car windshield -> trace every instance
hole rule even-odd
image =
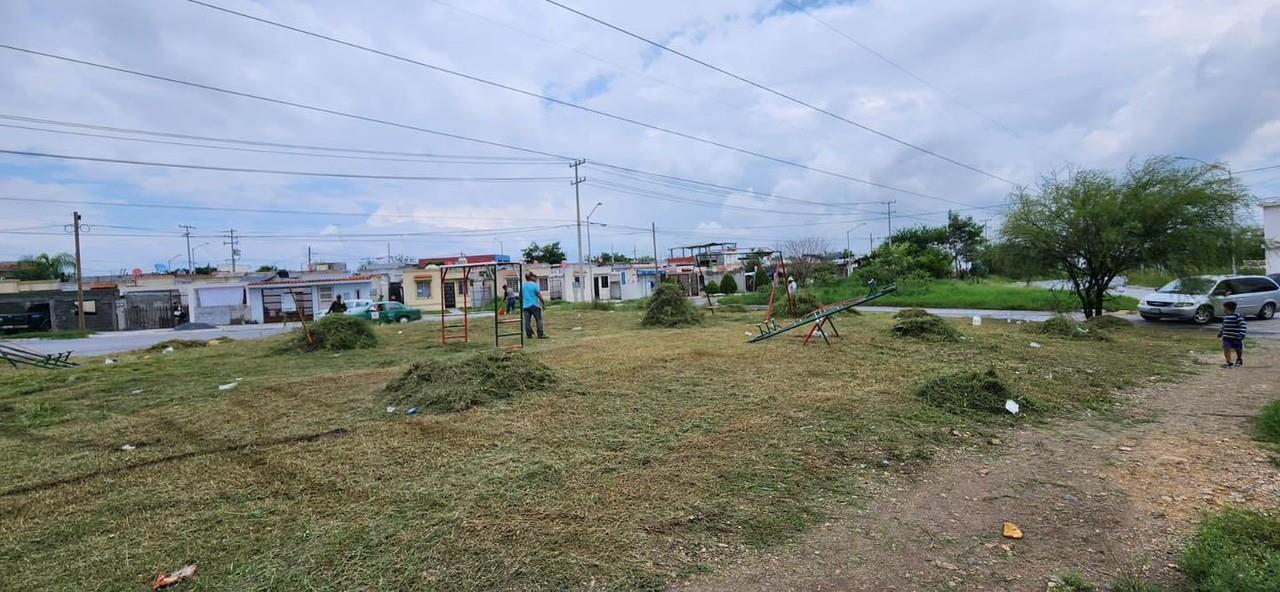
[[[1160,293],[1193,294],[1207,294],[1215,284],[1215,280],[1208,278],[1203,278],[1194,277],[1190,278],[1182,278],[1174,280],[1166,284],[1156,291]]]

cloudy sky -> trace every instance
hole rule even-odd
[[[301,268],[311,247],[315,259],[351,261],[391,254],[416,257],[517,251],[531,241],[560,241],[573,258],[577,253],[571,159],[583,158],[582,215],[599,203],[590,235],[593,251],[652,252],[648,225],[657,224],[659,249],[720,239],[765,246],[790,238],[818,236],[861,252],[888,232],[884,201],[894,201],[893,227],[940,222],[949,208],[996,223],[1011,187],[1068,164],[1117,170],[1131,158],[1161,153],[1229,163],[1237,171],[1280,164],[1280,8],[1274,0],[1199,2],[1169,0],[780,2],[773,0],[649,1],[563,0],[573,8],[808,104],[776,96],[542,0],[446,0],[367,3],[209,0],[213,4],[618,117],[608,117],[290,31],[182,0],[10,0],[0,3],[0,44],[262,97],[235,96],[0,47],[0,151],[0,239],[0,259],[73,249],[64,228],[75,209],[84,214],[86,274],[186,263],[179,223],[193,226],[197,264],[229,265],[223,230],[242,234],[243,265]],[[1259,198],[1280,194],[1280,168],[1241,174]],[[11,153],[126,160],[134,164]],[[140,162],[239,170],[145,166]],[[282,105],[279,100],[344,114]]]

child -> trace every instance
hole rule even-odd
[[[1225,361],[1224,368],[1238,367],[1243,366],[1243,347],[1244,339],[1247,333],[1247,324],[1244,318],[1236,313],[1237,303],[1229,301],[1222,304],[1226,315],[1223,319],[1217,336],[1222,338]],[[1235,355],[1235,361],[1233,365],[1232,356],[1233,351]]]

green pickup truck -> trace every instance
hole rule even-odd
[[[423,314],[420,310],[406,306],[398,302],[390,301],[383,301],[358,309],[348,310],[346,314],[374,322],[387,323],[406,323],[413,321],[421,320]]]

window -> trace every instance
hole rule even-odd
[[[1245,290],[1250,293],[1259,293],[1271,291],[1276,289],[1275,285],[1268,279],[1262,278],[1246,278],[1235,281],[1240,283]]]
[[[392,311],[399,310],[404,308],[400,303],[392,301],[386,302],[383,306],[385,310]]]
[[[427,279],[420,279],[415,280],[416,292],[417,297],[421,299],[427,299],[431,298],[431,280]]]
[[[538,278],[538,283],[540,291],[549,291],[548,278],[544,277],[540,277],[542,278]]]
[[[609,288],[610,285],[608,276],[600,276],[600,288]]]
[[[96,307],[97,301],[93,300],[85,300],[83,303],[84,306],[83,311],[85,315],[96,315],[97,313]]]
[[[328,303],[334,301],[334,291],[332,286],[319,286],[318,289],[319,300],[324,303]]]

